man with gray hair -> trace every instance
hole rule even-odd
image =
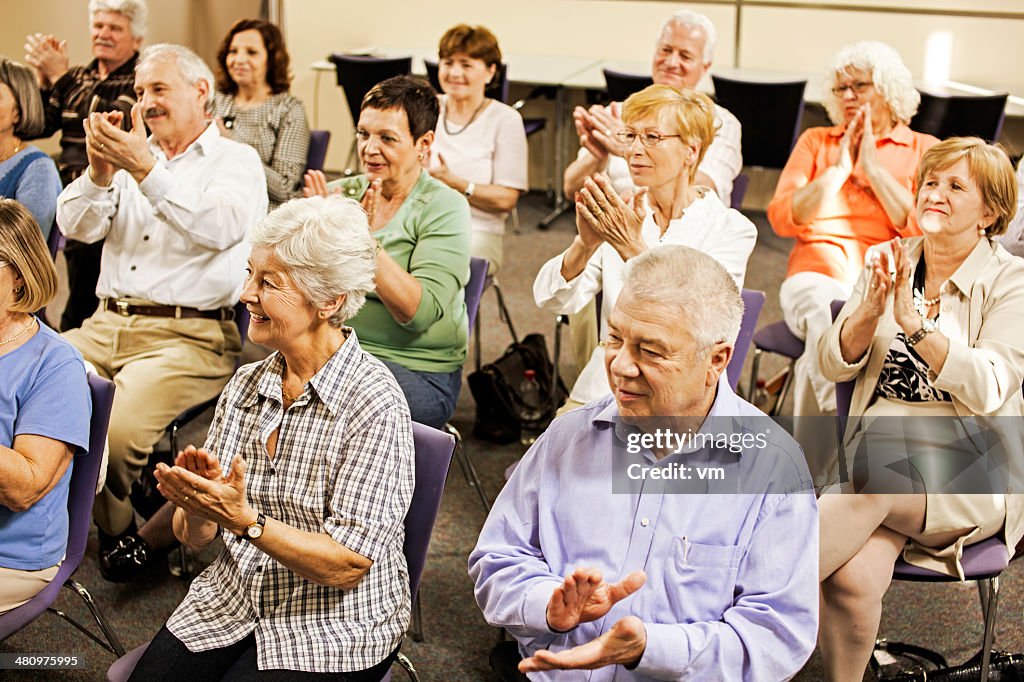
[[[61,149],[58,164],[62,184],[66,186],[81,174],[88,165],[83,124],[91,111],[121,111],[126,119],[134,102],[134,72],[147,21],[147,7],[144,0],[89,0],[91,43],[94,59],[86,65],[69,66],[66,42],[48,34],[36,33],[26,37],[25,60],[35,68],[45,110],[45,127],[38,137],[48,137],[61,130]],[[92,244],[69,241],[65,248],[69,285],[69,298],[59,325],[63,331],[80,326],[83,320],[94,312],[98,303],[95,294],[103,242]]]
[[[508,630],[517,640],[519,652],[494,652],[493,661],[513,653],[525,658],[517,666],[533,680],[662,680],[673,679],[784,680],[793,676],[810,656],[816,642],[818,601],[818,533],[816,501],[799,445],[731,390],[725,374],[742,318],[742,298],[725,269],[707,254],[682,246],[664,246],[628,261],[625,286],[609,321],[605,366],[614,393],[556,419],[528,452],[496,500],[468,562],[477,601],[488,623]],[[568,669],[595,670],[584,678],[549,672]]]
[[[655,84],[667,85],[677,89],[695,88],[712,65],[716,40],[715,27],[705,15],[686,9],[675,12],[664,24],[659,33],[652,62],[652,77]],[[566,168],[564,175],[564,194],[570,198],[582,187],[585,179],[597,172],[606,172],[614,187],[620,194],[633,188],[624,151],[614,134],[623,127],[620,118],[621,103],[613,103],[607,107],[596,105],[588,109],[577,107],[573,114],[581,148],[577,159]],[[741,126],[737,118],[723,107],[716,105],[716,124],[718,128],[714,141],[707,150],[696,175],[695,184],[708,186],[715,191],[726,206],[730,205],[733,182],[742,169]]]
[[[266,213],[268,203],[263,165],[252,147],[222,137],[208,117],[214,79],[207,65],[188,48],[163,44],[149,47],[140,56],[134,83],[138,104],[131,108],[131,130],[123,131],[121,112],[92,113],[84,123],[89,169],[64,190],[58,200],[57,222],[64,235],[88,243],[106,238],[97,290],[100,304],[93,316],[65,335],[98,370],[117,384],[109,433],[110,461],[105,487],[95,503],[94,516],[100,529],[100,571],[110,580],[125,580],[153,559],[153,546],[164,543],[145,532],[136,534],[129,492],[167,424],[185,408],[218,395],[233,371],[242,346],[232,313],[243,283],[248,249],[244,240],[250,228]],[[147,139],[146,123],[153,134]]]

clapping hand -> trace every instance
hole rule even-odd
[[[646,250],[646,245],[642,238],[641,231],[646,212],[642,199],[648,188],[642,188],[626,200],[615,191],[607,177],[601,173],[586,179],[576,204],[577,212],[577,228],[580,229],[581,216],[586,223],[585,228],[592,237],[608,243],[626,260]],[[580,235],[586,245],[588,240],[581,230]]]
[[[246,465],[242,456],[235,456],[227,476],[220,476],[220,467],[205,450],[194,450],[190,454],[187,447],[176,459],[174,468],[159,462],[154,473],[158,483],[158,489],[164,497],[188,514],[210,521],[237,534],[244,531],[254,514],[245,497],[245,479]]]
[[[582,623],[592,622],[604,617],[616,603],[638,591],[646,583],[646,574],[642,571],[633,572],[617,583],[606,583],[599,569],[581,567],[565,577],[564,581],[553,592],[546,611],[547,622],[552,631],[567,632]],[[518,665],[521,672],[529,672],[542,670],[579,668],[590,669],[615,664],[636,662],[642,655],[646,645],[646,632],[642,622],[633,615],[618,621],[610,631],[591,642],[563,652],[538,651],[533,657],[524,660]]]
[[[40,88],[51,88],[56,82],[69,68],[69,60],[67,52],[67,43],[58,39],[52,35],[39,33],[27,35],[24,47],[26,62],[36,68]]]
[[[864,111],[862,107],[848,123],[840,144],[838,158],[834,166],[838,170],[843,183],[852,174],[857,162],[862,144]]]
[[[889,250],[881,248],[874,251],[865,266],[869,273],[867,280],[867,288],[860,306],[861,311],[866,318],[876,320],[884,313],[887,297],[893,287],[890,265]]]
[[[922,314],[914,307],[911,277],[911,263],[905,252],[902,242],[898,237],[891,241],[895,266],[893,314],[896,321],[906,335],[911,335],[917,332],[922,326]]]
[[[327,197],[330,194],[341,194],[342,190],[338,185],[328,190],[326,176],[322,171],[316,170],[306,171],[304,175],[303,196],[306,198],[317,196]]]
[[[124,116],[117,112],[93,113],[83,122],[87,140],[87,151],[91,167],[96,160],[94,179],[98,184],[107,185],[115,169],[124,169],[140,182],[146,177],[156,162],[149,148],[141,103],[136,103],[131,109],[132,129],[126,132],[120,128]],[[99,182],[103,178],[107,182]]]

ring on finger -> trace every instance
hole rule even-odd
[[[184,503],[189,501],[190,497],[189,495],[185,495],[182,499],[183,504]]]
[[[104,148],[105,150],[105,144],[103,143],[99,143],[98,145],[98,149],[102,151]]]

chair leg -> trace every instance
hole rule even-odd
[[[789,364],[787,375],[780,390],[778,398],[772,409],[770,416],[778,416],[786,399],[794,381],[794,374],[796,359],[792,359]]]
[[[561,329],[564,323],[568,320],[568,316],[562,315],[558,315],[555,322],[552,369],[552,381],[550,398],[553,412],[557,412],[559,407],[558,400],[558,387],[560,384],[560,374],[559,367],[560,363],[561,341]]]
[[[419,678],[418,673],[415,668],[410,659],[402,653],[399,652],[396,660],[413,682],[419,682]]]
[[[514,343],[519,343],[519,339],[515,329],[499,283],[497,279],[492,277],[490,283],[494,290],[497,298],[501,320],[506,324],[513,342]],[[479,314],[476,319],[479,320]]]
[[[412,599],[411,612],[411,621],[409,633],[414,642],[423,642],[424,638],[422,621],[421,606],[419,593]]]
[[[517,207],[514,207],[510,213],[511,220],[514,234],[521,234],[521,227]]]
[[[187,581],[191,579],[191,574],[189,556],[189,551],[183,543],[179,545],[177,552],[178,556],[178,573],[177,577]],[[175,421],[170,427],[169,432],[169,436],[172,464],[178,452],[177,435],[179,428],[179,424]]]
[[[481,327],[480,312],[478,309],[474,322],[474,327],[473,331],[474,337],[474,342],[475,370],[480,371],[482,365],[481,354],[481,350],[482,346],[481,341]]]
[[[998,603],[999,577],[997,576],[986,580],[978,581],[978,586],[984,619],[984,633],[981,665],[980,682],[987,682],[989,678],[989,669],[992,650],[994,642],[996,615]]]
[[[77,593],[83,601],[105,637],[106,641],[102,640],[74,619],[63,612],[52,608],[47,609],[66,621],[104,648],[114,654],[119,658],[125,655],[125,649],[95,602],[88,590],[83,586],[73,579],[69,578],[63,585]]]
[[[490,513],[491,505],[487,498],[475,467],[469,457],[460,434],[456,428],[449,424],[446,424],[446,430],[455,437],[456,441],[455,450],[455,457],[458,459],[469,484],[475,488],[484,508],[486,513]]]

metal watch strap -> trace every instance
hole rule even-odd
[[[934,327],[927,325],[923,325],[922,328],[917,331],[909,337],[908,337],[906,342],[907,346],[912,348],[929,334],[935,331]]]

